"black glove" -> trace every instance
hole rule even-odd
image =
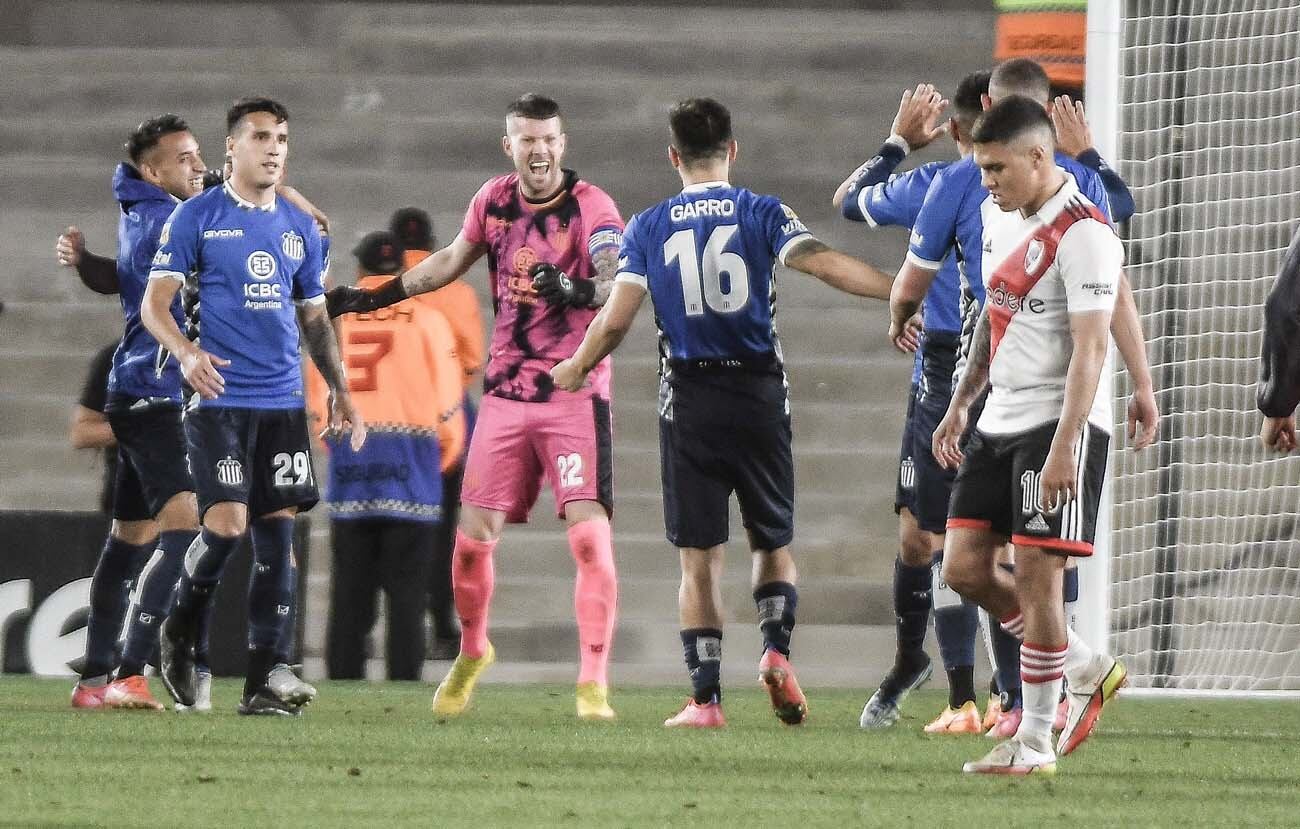
[[[533,265],[529,272],[532,279],[532,288],[551,306],[565,306],[583,308],[589,308],[595,295],[595,284],[591,280],[571,278],[552,263],[540,262]]]
[[[326,292],[326,303],[329,316],[333,318],[349,313],[368,313],[389,306],[408,297],[400,277],[396,277],[374,291],[363,290],[354,286],[338,286]]]

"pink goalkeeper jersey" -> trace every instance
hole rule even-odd
[[[524,402],[543,402],[558,394],[548,371],[558,362],[573,355],[598,310],[550,306],[533,290],[529,270],[537,262],[551,262],[572,278],[589,279],[595,275],[591,257],[604,248],[619,248],[624,223],[613,200],[603,191],[566,170],[566,185],[559,195],[544,204],[529,204],[520,194],[516,172],[492,178],[479,189],[468,207],[461,233],[467,242],[487,245],[495,319],[484,381],[484,393]],[[610,361],[607,357],[590,373],[590,386],[584,393],[610,397]]]

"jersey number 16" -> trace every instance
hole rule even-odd
[[[705,306],[717,313],[734,313],[744,308],[748,301],[750,290],[748,270],[744,260],[739,254],[723,249],[739,229],[737,225],[719,225],[711,232],[701,257],[696,260],[696,231],[691,228],[676,231],[664,244],[665,265],[671,265],[676,259],[680,272],[686,316],[698,316],[705,313]],[[725,291],[722,286],[723,273],[727,275],[729,284]]]

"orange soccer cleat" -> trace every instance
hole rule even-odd
[[[108,708],[130,710],[164,710],[163,705],[154,698],[149,688],[147,679],[141,675],[134,675],[122,679],[116,680],[108,684],[104,697],[104,706]]]
[[[71,697],[71,707],[81,709],[98,709],[104,707],[104,697],[107,690],[107,684],[96,686],[88,686],[78,682],[74,687]]]
[[[806,699],[798,684],[797,680],[787,657],[774,649],[766,649],[759,663],[759,680],[767,689],[774,712],[778,719],[786,725],[798,725],[804,722],[808,708]]]
[[[988,702],[982,723],[982,729],[986,734],[996,725],[999,718],[1002,713],[1000,694],[991,693]]]
[[[688,698],[687,702],[679,713],[665,720],[664,726],[670,728],[720,728],[726,725],[720,702],[698,703],[692,698]]]
[[[983,734],[982,721],[977,707],[974,701],[966,701],[958,710],[947,706],[936,719],[924,727],[925,733],[934,734]]]

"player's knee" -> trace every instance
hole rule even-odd
[[[944,582],[959,594],[966,597],[978,594],[987,582],[987,577],[982,568],[971,566],[969,561],[964,561],[961,557],[945,555],[941,569],[941,574]]]
[[[204,528],[217,535],[228,538],[235,538],[243,535],[247,529],[248,521],[246,507],[242,504],[228,502],[216,504],[209,508],[205,514],[202,523]]]
[[[900,550],[899,557],[903,564],[912,567],[929,566],[932,560],[935,546],[928,533],[920,529],[916,529],[911,532],[900,533]]]
[[[197,512],[197,501],[193,492],[182,492],[174,495],[166,502],[158,514],[157,521],[162,531],[189,530],[197,530],[199,526]]]
[[[495,542],[500,536],[505,520],[505,513],[498,511],[485,509],[464,503],[460,513],[458,530],[472,540],[480,542]]]
[[[151,520],[129,521],[115,519],[110,530],[112,536],[122,542],[135,546],[141,546],[151,543],[158,534],[158,526],[156,522]]]

